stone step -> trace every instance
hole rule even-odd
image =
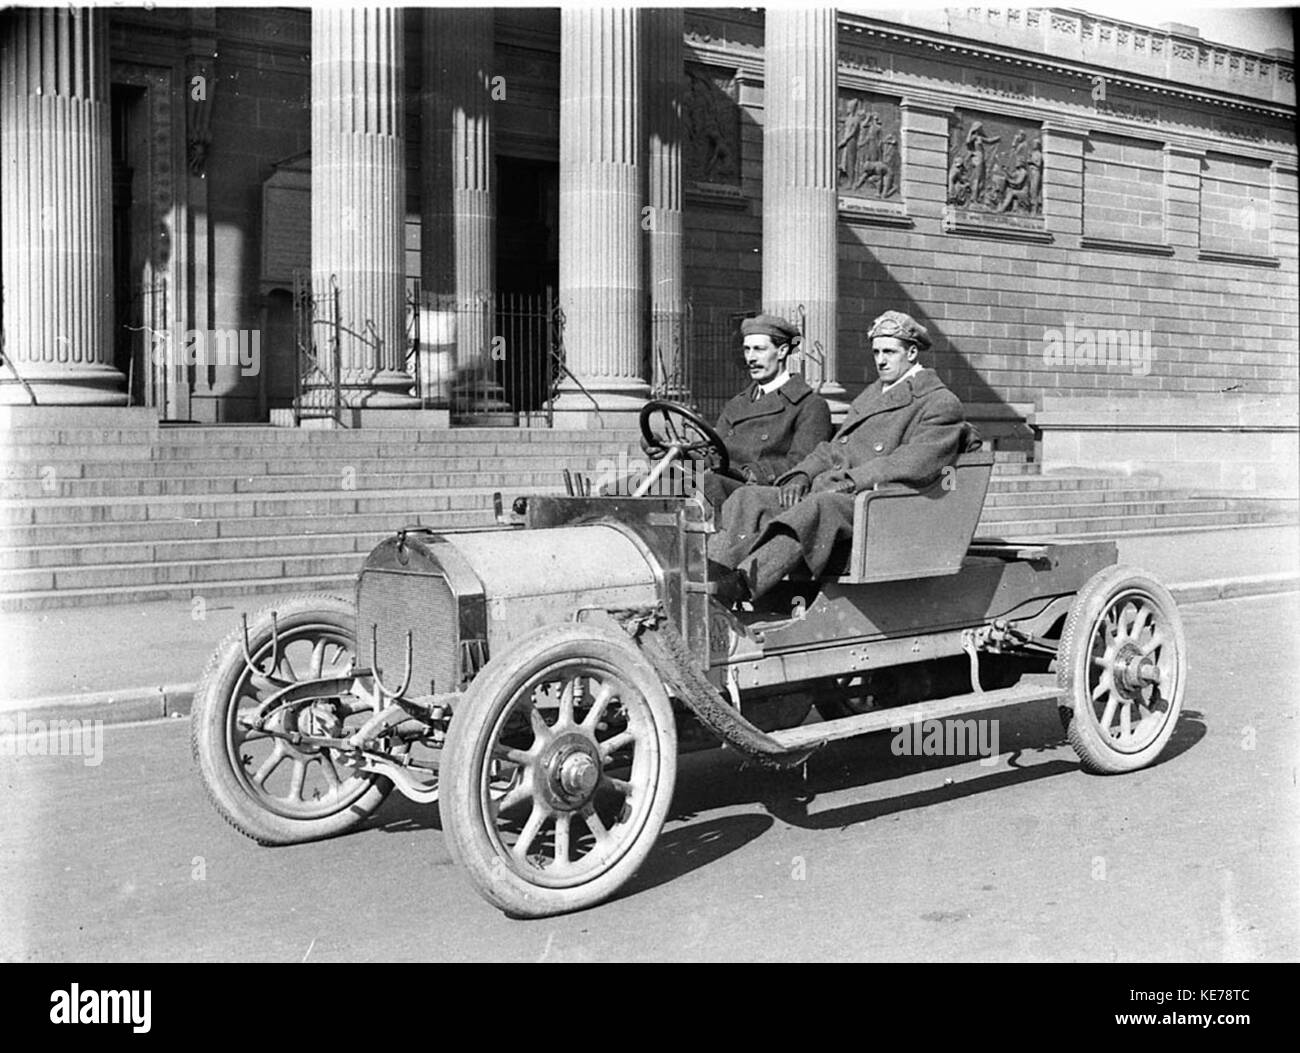
[[[377,459],[342,463],[326,469],[319,462],[231,461],[209,462],[211,471],[203,471],[192,461],[184,472],[167,472],[166,462],[149,462],[142,474],[100,474],[97,466],[80,465],[67,472],[56,466],[30,466],[24,477],[0,480],[0,500],[45,500],[50,498],[195,495],[199,494],[266,493],[337,489],[349,484],[354,489],[421,490],[456,488],[478,481],[479,486],[521,487],[559,484],[564,469],[592,478],[644,468],[645,461],[609,455],[597,458],[576,457],[476,458],[472,462],[406,459],[398,463]],[[990,491],[1099,491],[1153,486],[1157,477],[1130,477],[994,475]],[[104,466],[122,471],[130,465]]]
[[[364,552],[350,552],[284,556],[259,556],[234,560],[176,561],[145,563],[107,564],[78,567],[41,568],[0,571],[0,594],[25,592],[96,588],[106,590],[134,586],[234,582],[251,578],[308,577],[355,575],[363,564]]]
[[[982,537],[1000,537],[1019,540],[1065,535],[1085,535],[1106,538],[1119,533],[1140,532],[1181,528],[1207,528],[1240,525],[1295,522],[1295,516],[1252,509],[1211,512],[1150,514],[1152,515],[1095,516],[1067,519],[1033,519],[988,521],[982,519],[977,532]]]
[[[201,597],[208,599],[247,596],[249,608],[259,608],[279,597],[314,591],[329,591],[344,598],[352,595],[355,585],[355,574],[349,573],[328,575],[198,583],[182,585],[135,585],[109,590],[98,588],[69,589],[57,592],[47,591],[18,592],[0,595],[0,613],[110,605]]]
[[[205,477],[159,477],[144,479],[93,479],[7,480],[0,483],[0,500],[37,501],[65,498],[177,497],[199,495],[266,494],[291,494],[303,492],[400,491],[458,491],[470,487],[492,487],[525,490],[561,486],[563,467],[594,479],[612,472],[611,466],[576,461],[568,465],[547,461],[525,470],[504,471],[499,469],[510,466],[496,459],[491,466],[499,470],[458,471],[432,471],[397,473],[370,472],[349,464],[334,471],[297,474],[246,474]]]
[[[162,462],[206,460],[227,461],[233,458],[249,461],[347,462],[359,458],[399,458],[423,457],[445,459],[496,457],[617,456],[620,450],[640,450],[637,440],[624,438],[575,439],[547,444],[502,441],[495,443],[468,443],[449,441],[390,441],[287,447],[261,443],[220,442],[205,446],[142,445],[138,446],[119,446],[90,444],[20,447],[0,450],[0,462],[13,465],[158,461]]]
[[[333,531],[326,534],[292,533],[211,538],[114,542],[86,545],[72,544],[17,547],[0,550],[0,570],[39,569],[62,569],[100,565],[243,560],[261,556],[282,556],[335,555],[348,552],[366,553],[397,527],[392,519],[379,529],[360,532]]]
[[[460,509],[491,507],[494,487],[473,487],[438,491],[401,490],[305,491],[289,495],[281,494],[144,496],[113,498],[52,498],[42,501],[0,502],[0,527],[69,523],[140,522],[159,520],[327,516],[384,512],[411,515]],[[547,487],[529,487],[528,492],[547,492]],[[548,492],[560,492],[559,487],[551,487]]]
[[[491,506],[429,513],[390,512],[278,518],[244,517],[106,522],[94,524],[93,540],[87,541],[87,527],[81,523],[11,527],[0,533],[0,546],[17,550],[43,547],[80,546],[92,550],[98,546],[112,544],[146,544],[190,540],[297,535],[304,539],[329,537],[336,534],[363,533],[385,534],[406,525],[426,525],[438,530],[484,528],[494,524]]]
[[[1188,499],[1195,496],[1184,491],[1157,487],[1116,487],[1042,490],[1030,489],[1002,490],[991,487],[984,501],[985,509],[1020,505],[1033,507],[1075,503],[1105,505],[1120,503],[1133,503]]]
[[[1091,502],[1037,503],[1028,504],[996,505],[985,508],[980,522],[1047,520],[1101,516],[1159,515],[1168,513],[1222,512],[1232,510],[1232,502],[1225,499],[1198,499],[1167,495],[1155,500],[1121,501],[1098,503]]]
[[[0,430],[0,450],[22,446],[99,445],[209,446],[218,443],[266,443],[282,447],[311,445],[327,446],[351,443],[386,442],[436,442],[450,438],[461,443],[480,443],[521,442],[544,445],[576,439],[582,441],[635,441],[639,432],[634,428],[603,429],[493,428],[412,428],[310,429],[279,428],[262,425],[218,425],[152,429],[138,428],[60,427],[19,427]]]
[[[640,458],[639,451],[618,450],[578,451],[571,454],[533,452],[530,447],[526,452],[507,456],[443,457],[426,454],[388,457],[294,457],[184,460],[97,460],[55,462],[36,460],[0,464],[0,479],[44,481],[52,468],[56,480],[186,478],[209,478],[274,474],[295,475],[352,467],[358,472],[397,474],[437,471],[472,471],[509,468],[576,468],[587,470],[604,461],[617,465],[622,452],[629,461]]]

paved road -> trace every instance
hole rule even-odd
[[[533,922],[510,921],[481,901],[450,862],[436,811],[391,798],[367,829],[330,842],[285,849],[260,849],[225,826],[206,802],[189,761],[187,727],[181,722],[104,728],[102,764],[88,767],[80,757],[0,756],[5,802],[0,827],[0,958],[11,960],[697,960],[1294,960],[1300,956],[1300,732],[1296,644],[1300,597],[1292,594],[1187,607],[1192,677],[1182,722],[1163,762],[1140,773],[1103,779],[1081,773],[1050,705],[1000,713],[1000,759],[990,768],[973,759],[894,757],[888,735],[842,744],[813,761],[807,773],[776,776],[740,770],[735,757],[716,752],[683,757],[673,814],[656,849],[623,898],[579,915]]]

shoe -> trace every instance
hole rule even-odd
[[[742,601],[750,599],[751,593],[747,580],[742,572],[709,560],[707,572],[711,588],[711,594],[718,603],[727,608],[732,608]]]

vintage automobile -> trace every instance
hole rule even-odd
[[[671,805],[679,750],[721,745],[762,766],[794,767],[832,740],[1013,705],[1055,701],[1085,771],[1119,774],[1151,764],[1171,740],[1188,676],[1181,617],[1167,589],[1140,570],[1117,565],[1113,542],[1035,543],[973,538],[993,468],[991,451],[966,452],[929,487],[884,486],[857,494],[854,537],[832,574],[787,581],[761,603],[733,611],[716,602],[705,550],[714,512],[698,493],[648,495],[660,481],[704,461],[726,470],[726,447],[707,424],[684,406],[653,400],[640,415],[646,442],[667,452],[632,495],[594,496],[581,484],[568,495],[521,498],[504,529],[441,535],[421,526],[401,529],[370,552],[357,579],[355,601],[316,595],[287,600],[245,622],[212,656],[195,699],[191,743],[209,797],[231,825],[260,843],[277,846],[340,834],[370,817],[393,786],[413,801],[437,804],[453,854],[483,897],[513,916],[541,916],[591,907],[618,891],[650,854]]]

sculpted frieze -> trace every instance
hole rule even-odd
[[[836,153],[838,190],[843,195],[887,200],[898,196],[901,176],[901,148],[900,109],[897,101],[865,92],[840,91],[837,101]]]

